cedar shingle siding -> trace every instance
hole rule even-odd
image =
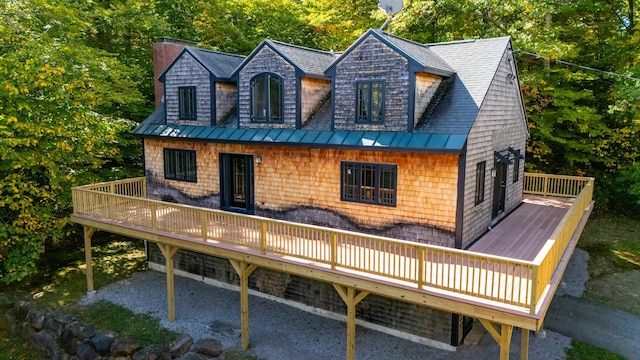
[[[216,104],[215,103],[216,111],[216,125],[231,113],[236,112],[237,106],[237,88],[235,84],[231,83],[216,82],[215,86],[216,92],[216,98],[215,96]]]
[[[515,154],[524,154],[527,126],[509,37],[426,45],[418,44],[370,29],[344,53],[336,54],[270,41],[262,42],[248,58],[191,48],[183,52],[164,74],[165,103],[133,132],[144,137],[145,165],[148,197],[214,209],[221,208],[221,181],[220,159],[230,154],[246,155],[251,168],[252,200],[249,214],[367,233],[434,245],[465,248],[522,201],[524,161],[514,162]],[[357,306],[358,319],[439,342],[456,345],[464,334],[465,320],[452,314],[370,295]],[[331,285],[261,268],[250,277],[250,287],[262,292],[332,312],[345,313],[344,304]],[[397,170],[394,206],[345,201],[341,198],[341,162],[387,164]],[[256,123],[251,120],[251,79],[262,73],[274,74],[283,81],[282,123]],[[239,282],[227,260],[181,251],[176,255],[176,269],[232,284]],[[357,83],[384,82],[384,121],[380,123],[356,123]],[[196,151],[197,182],[165,179],[162,153],[165,148]],[[495,188],[491,170],[500,157],[519,165],[507,170],[505,211],[495,216],[493,201]],[[197,120],[178,120],[178,87],[195,86],[197,97]],[[484,200],[476,205],[476,164],[485,163]],[[149,262],[163,264],[165,258],[151,245]],[[519,180],[513,183],[515,171]]]
[[[211,126],[211,84],[208,71],[188,53],[184,53],[182,57],[177,60],[165,75],[165,100],[167,124],[186,125]],[[196,86],[197,102],[197,120],[179,120],[179,88],[184,86]]]
[[[517,81],[509,79],[508,74],[516,74],[513,62],[508,60],[510,56],[509,52],[505,52],[500,63],[481,108],[469,134],[467,147],[466,168],[467,179],[465,187],[465,192],[463,234],[463,248],[484,233],[491,223],[494,191],[494,180],[491,176],[491,169],[495,162],[494,152],[506,150],[511,147],[524,155],[526,148],[527,131]],[[524,161],[520,161],[520,168],[507,169],[506,182],[506,194],[505,215],[522,202],[522,181],[524,169]],[[480,204],[476,206],[474,201],[475,187],[475,169],[477,162],[486,161],[485,192],[485,200]],[[513,171],[518,171],[520,180],[514,184],[513,177]]]
[[[334,118],[335,130],[367,130],[408,131],[409,81],[408,61],[402,56],[375,37],[369,37],[362,42],[359,47],[353,50],[336,65],[334,105]],[[363,80],[385,80],[385,111],[383,124],[356,124],[356,82]]]
[[[253,56],[250,62],[245,65],[239,73],[238,90],[239,88],[239,107],[238,105],[240,128],[282,128],[295,129],[296,125],[296,79],[294,67],[284,60],[268,46],[264,46],[258,53]],[[255,76],[263,73],[272,73],[282,77],[284,82],[283,113],[284,122],[280,124],[274,124],[256,123],[251,121],[251,79]]]

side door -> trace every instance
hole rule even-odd
[[[505,209],[506,193],[506,187],[507,165],[502,162],[497,161],[494,163],[494,167],[496,170],[496,175],[494,179],[493,204],[492,219],[494,219],[503,213]]]
[[[220,209],[225,210],[249,214],[253,214],[255,209],[254,204],[253,155],[220,153]]]

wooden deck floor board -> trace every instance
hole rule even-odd
[[[563,199],[538,196],[526,195],[522,204],[491,230],[470,247],[469,250],[493,255],[515,258],[522,260],[532,261],[550,237],[571,205],[573,199]]]

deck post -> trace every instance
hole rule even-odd
[[[498,328],[497,324],[491,321],[483,319],[479,319],[480,322],[499,345],[500,347],[500,360],[509,360],[510,348],[511,336],[512,338],[513,325],[503,324],[499,324],[500,326]]]
[[[174,261],[174,257],[177,252],[179,248],[174,246],[162,244],[158,244],[158,246],[165,258],[166,267],[167,287],[167,300],[168,320],[172,322],[175,320],[175,301],[174,278],[174,269],[173,265]]]
[[[356,305],[366,297],[370,293],[366,291],[362,291],[356,294],[356,289],[352,287],[347,287],[334,283],[332,284],[340,296],[347,306],[347,360],[355,360],[355,344],[356,322]]]
[[[238,274],[240,278],[241,292],[240,290],[241,300],[241,329],[242,345],[244,350],[247,350],[249,346],[249,329],[248,306],[248,277],[257,269],[257,265],[253,264],[249,264],[245,262],[231,259],[229,261]]]
[[[510,346],[512,334],[513,326],[505,324],[501,324],[501,328],[500,351],[500,360],[509,360],[510,350]]]
[[[92,266],[92,261],[91,240],[93,235],[97,229],[89,226],[83,226],[84,232],[84,243],[85,257],[86,267],[87,289],[87,294],[91,294],[95,293],[94,286]]]
[[[520,351],[521,353],[520,360],[528,360],[529,348],[529,337],[530,333],[529,329],[521,328],[521,344]]]

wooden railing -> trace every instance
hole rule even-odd
[[[550,279],[574,229],[591,197],[589,186],[584,186],[572,208],[554,234],[559,240],[551,240],[535,261],[526,261],[352,232],[315,226],[146,199],[145,177],[90,185],[73,188],[74,213],[93,217],[112,222],[135,225],[158,231],[179,234],[210,243],[224,243],[258,251],[262,254],[280,255],[327,265],[333,268],[349,269],[402,281],[421,289],[428,288],[444,290],[534,310]],[[544,188],[534,186],[533,190],[553,193]],[[573,192],[579,182],[566,188]],[[593,179],[586,182],[592,189]],[[545,184],[554,182],[547,177]]]
[[[554,273],[582,217],[592,200],[595,178],[588,178],[541,174],[525,173],[525,186],[522,192],[533,194],[573,197],[569,194],[576,194],[575,200],[551,236],[533,261],[535,265],[533,274],[530,307],[530,313],[535,313],[537,302],[550,285]]]
[[[529,194],[560,197],[577,197],[588,182],[594,178],[589,178],[573,176],[556,175],[532,173],[525,173],[524,180],[524,185],[523,192]]]

